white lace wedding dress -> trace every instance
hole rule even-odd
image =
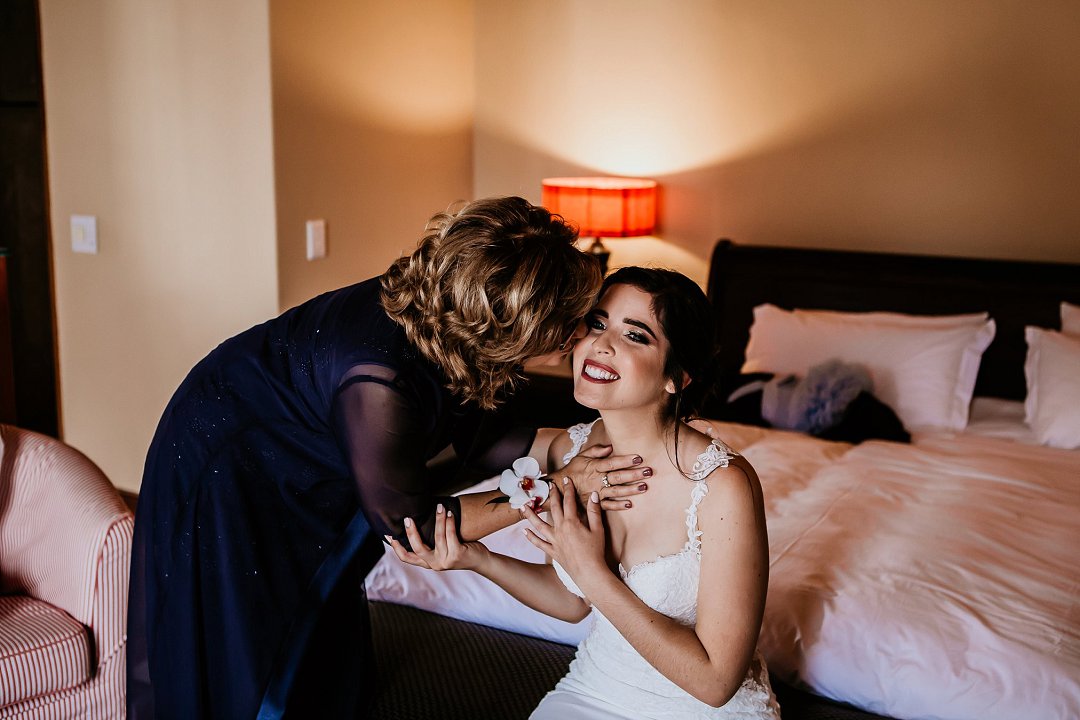
[[[757,653],[740,688],[727,704],[716,709],[688,694],[650,665],[598,610],[594,609],[593,627],[579,646],[568,673],[542,701],[529,720],[609,720],[646,719],[683,720],[713,718],[757,720],[780,720],[779,708],[771,689],[764,661]],[[735,453],[718,440],[714,441],[697,459],[690,476],[695,480],[686,512],[687,541],[681,551],[633,566],[627,573],[620,564],[619,571],[628,587],[651,608],[688,626],[695,625],[701,553],[696,509],[708,492],[706,477],[717,468],[726,467]],[[569,429],[574,446],[564,459],[564,464],[580,451],[592,428],[592,424],[581,424]],[[569,590],[582,597],[575,583],[556,562],[555,569]]]

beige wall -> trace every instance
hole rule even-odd
[[[189,368],[222,339],[277,312],[268,14],[265,3],[204,0],[42,0],[41,7],[47,144],[63,438],[93,459],[121,489],[137,490],[147,447],[163,407]],[[75,255],[70,246],[69,215],[97,215],[100,250],[98,255]]]
[[[994,0],[760,2],[756,0],[477,0],[476,195],[516,192],[538,202],[541,177],[568,174],[628,174],[657,178],[663,186],[659,241],[612,242],[614,265],[649,259],[702,273],[715,238],[727,236],[744,243],[811,246],[1080,262],[1080,157],[1076,140],[1080,119],[1080,4],[1069,0],[1030,2]]]
[[[472,199],[473,0],[414,0],[391,2],[380,0],[321,0],[317,3],[294,0],[270,0],[280,303],[286,309],[321,292],[382,273],[395,258],[413,249],[429,216],[455,201]],[[305,260],[305,220],[322,218],[328,222],[328,254],[325,260]]]
[[[320,292],[375,275],[416,242],[427,218],[456,200],[470,199],[472,189],[473,1],[427,2],[248,0],[244,2],[104,0],[43,0],[41,10],[63,437],[97,462],[121,489],[138,490],[146,450],[165,403],[191,366],[222,340]],[[72,254],[68,224],[71,213],[97,215],[101,249],[97,256]],[[304,255],[304,220],[325,218],[330,233],[326,260],[307,262]]]

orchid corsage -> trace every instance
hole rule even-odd
[[[541,472],[539,464],[534,458],[526,456],[515,460],[511,469],[504,470],[501,475],[499,489],[507,498],[498,498],[490,502],[509,502],[512,508],[519,509],[527,505],[537,512],[549,495],[550,485]]]

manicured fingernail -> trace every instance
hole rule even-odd
[[[593,491],[590,495],[590,501],[594,503],[598,503],[599,501],[599,496],[597,492]]]
[[[447,510],[447,516],[449,517],[453,517],[453,515],[452,510]]]
[[[643,460],[644,459],[640,456],[635,456],[632,460],[633,464],[638,465],[636,464],[640,464]]]
[[[562,480],[563,485],[565,485],[569,483],[569,477],[563,477]]]
[[[626,501],[624,505],[625,508],[628,509],[632,508],[632,504],[630,501]]]
[[[440,502],[437,506],[436,510],[438,514],[443,514],[444,512],[444,507]]]
[[[413,526],[413,522],[411,518],[407,517],[404,520],[404,525],[407,527],[411,527]]]
[[[640,483],[638,486],[638,490],[642,492],[647,491],[648,487],[646,483]]]
[[[651,468],[646,468],[642,470],[642,472],[643,476],[647,477],[651,477],[653,473],[653,472]]]
[[[384,535],[384,538],[388,544],[391,544],[392,543],[392,539],[390,535],[386,534],[388,535]]]

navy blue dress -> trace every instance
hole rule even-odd
[[[148,452],[136,516],[129,609],[128,696],[129,718],[193,718],[362,717],[375,677],[362,579],[380,553],[384,533],[404,539],[402,519],[412,516],[430,544],[437,502],[459,512],[455,499],[443,496],[467,464],[477,473],[498,471],[527,452],[535,431],[511,427],[454,398],[440,370],[421,356],[380,306],[378,278],[317,297],[221,344],[191,371],[166,408]],[[436,472],[428,462],[450,445],[461,460],[447,472]]]

